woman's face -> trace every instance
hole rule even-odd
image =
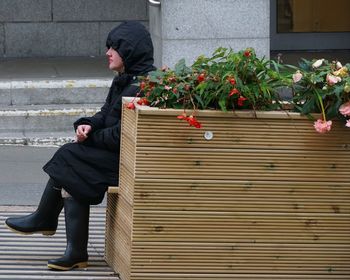
[[[123,72],[124,68],[124,64],[118,52],[112,48],[109,48],[106,53],[107,56],[109,61],[109,69],[112,70],[120,72]]]

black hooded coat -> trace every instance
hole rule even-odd
[[[112,30],[109,34],[106,43],[107,48],[111,47],[117,51],[122,58],[125,68],[124,74],[115,77],[110,88],[108,95],[105,102],[100,111],[91,117],[85,117],[78,120],[74,123],[74,128],[82,124],[88,124],[92,126],[92,129],[85,141],[80,143],[68,143],[59,148],[52,158],[42,169],[71,195],[77,200],[86,204],[100,204],[109,185],[118,185],[119,163],[120,133],[122,96],[134,96],[138,93],[139,89],[135,84],[138,76],[146,75],[150,71],[155,70],[153,63],[153,47],[150,35],[143,25],[137,22],[129,21],[121,24]]]

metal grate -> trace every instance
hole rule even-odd
[[[64,253],[66,242],[65,234],[64,217],[62,212],[59,221],[59,226],[55,235],[51,237],[47,237],[40,235],[19,235],[8,230],[4,224],[5,219],[10,216],[21,215],[25,215],[33,211],[33,207],[9,206],[0,206],[0,279],[24,279],[37,280],[62,279],[73,280],[77,279],[112,280],[119,280],[119,278],[104,260],[105,220],[105,208],[99,208],[95,207],[91,209],[89,240],[89,264],[88,268],[62,272],[49,270],[47,267],[47,260],[59,257]]]

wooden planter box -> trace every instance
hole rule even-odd
[[[320,134],[315,131],[311,121],[295,113],[279,112],[231,112],[227,113],[208,111],[199,112],[197,116],[203,125],[202,130],[191,127],[175,118],[182,111],[140,107],[135,110],[124,109],[123,120],[119,195],[109,194],[108,199],[106,238],[106,260],[123,280],[244,279],[274,279],[278,280],[289,279],[312,280],[350,279],[350,131],[340,122],[334,122],[332,130],[327,134]],[[209,141],[203,136],[209,130],[214,137]]]

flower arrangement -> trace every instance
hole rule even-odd
[[[296,109],[303,114],[309,115],[312,113],[321,113],[322,117],[316,120],[313,124],[317,132],[324,133],[330,131],[332,124],[332,119],[337,118],[346,119],[346,126],[350,128],[350,120],[346,118],[350,117],[350,78],[348,69],[350,65],[343,66],[340,61],[335,61],[329,62],[325,59],[321,59],[310,61],[303,59],[299,67],[293,75],[293,103]]]
[[[222,111],[247,109],[267,111],[284,109],[280,96],[281,88],[289,87],[293,93],[293,98],[290,102],[293,108],[301,113],[312,117],[311,113],[321,113],[322,117],[314,122],[315,130],[321,133],[331,130],[332,118],[339,117],[345,119],[350,116],[350,90],[349,65],[344,66],[338,61],[330,63],[323,59],[311,61],[303,60],[299,67],[282,64],[256,56],[254,49],[250,48],[237,52],[224,48],[218,48],[211,57],[199,56],[192,66],[188,67],[183,59],[178,62],[173,69],[165,67],[152,72],[146,77],[140,77],[140,93],[143,97],[138,99],[138,104],[162,108],[170,108],[183,109],[183,113],[177,119],[187,121],[189,125],[198,128],[202,126],[196,116],[197,110],[206,109],[222,110]],[[130,102],[129,108],[134,108],[134,102]],[[346,125],[350,127],[350,119]]]
[[[284,77],[280,72],[282,65],[268,60],[257,58],[254,50],[250,48],[236,53],[225,48],[218,48],[211,57],[200,56],[191,67],[187,67],[184,60],[180,60],[173,69],[165,68],[152,72],[145,78],[141,78],[140,87],[143,92],[145,97],[140,99],[138,103],[163,108],[180,108],[184,110],[183,114],[177,117],[186,121],[191,125],[200,129],[201,125],[196,118],[196,111],[202,109],[214,109],[223,111],[241,109],[264,110],[275,110],[280,108],[279,98],[277,89],[283,85]]]

